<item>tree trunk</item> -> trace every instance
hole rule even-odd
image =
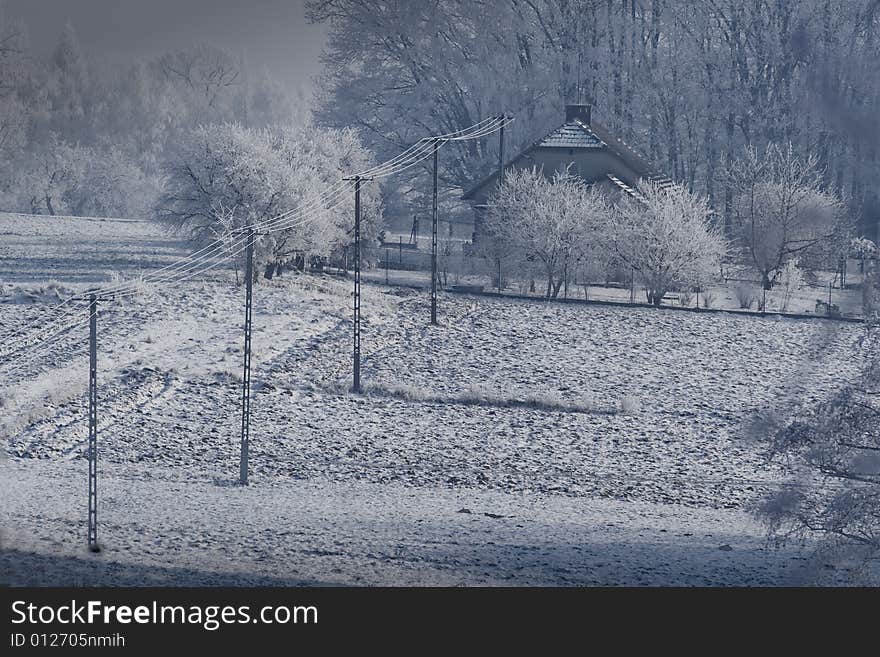
[[[665,296],[666,290],[646,289],[646,293],[648,304],[657,307],[661,306],[663,297]]]

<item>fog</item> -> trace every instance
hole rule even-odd
[[[26,20],[33,54],[43,58],[52,52],[67,21],[73,22],[83,48],[98,59],[133,60],[184,47],[198,41],[207,41],[238,55],[244,55],[251,69],[265,70],[294,90],[301,86],[311,86],[311,78],[319,72],[319,55],[327,33],[324,26],[309,25],[304,17],[303,0],[149,0],[5,0],[8,15]]]

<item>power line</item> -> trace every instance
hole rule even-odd
[[[112,294],[119,299],[136,294],[143,285],[150,283],[161,283],[164,288],[190,279],[196,275],[211,270],[221,263],[241,253],[247,246],[242,246],[233,252],[238,242],[247,241],[242,237],[247,227],[260,227],[263,232],[276,232],[303,225],[307,219],[313,218],[338,207],[344,200],[342,193],[351,181],[341,180],[305,204],[279,214],[267,221],[249,224],[236,230],[237,237],[218,239],[195,252],[144,276],[137,282],[122,283],[96,290],[96,294]],[[387,162],[366,169],[360,175],[370,174],[374,177],[386,177],[405,171],[431,156],[435,149],[436,139],[451,140],[476,139],[501,129],[510,122],[511,118],[504,116],[485,119],[467,128],[434,137],[423,138]],[[4,343],[4,357],[23,350],[20,357],[2,364],[8,368],[18,362],[34,345],[63,333],[76,326],[77,322],[64,326],[64,320],[79,309],[75,305],[53,320],[49,327],[44,327],[36,337],[24,335],[35,326],[40,325],[43,320],[36,320],[8,335]],[[71,303],[77,301],[77,297],[70,297],[54,308],[55,313]],[[334,196],[336,200],[328,208],[325,203]]]
[[[34,341],[38,344],[66,331],[80,323],[76,321],[68,325],[63,324],[65,318],[81,309],[80,305],[71,308],[48,327],[43,327],[41,331],[36,337],[28,336],[12,344],[10,348],[6,349],[4,355],[12,354],[18,351],[24,351],[22,355],[12,361],[2,364],[8,368],[21,360],[36,345],[28,344]],[[146,281],[163,283],[160,289],[189,280],[197,275],[202,274],[215,268],[227,260],[236,256],[246,249],[246,243],[242,243],[236,251],[232,252],[230,247],[223,252],[210,254],[202,264],[206,265],[201,268],[197,268],[191,264],[189,272],[182,270],[176,274],[186,273],[186,275],[159,281]],[[119,299],[133,296],[139,292],[139,285],[113,292],[115,298]],[[331,210],[342,203],[344,199],[340,196],[331,208],[322,208],[319,213]],[[297,223],[305,223],[304,219]],[[69,301],[76,300],[73,296]],[[290,223],[286,226],[297,225]],[[110,292],[102,292],[106,294]]]
[[[431,153],[431,138],[423,138],[412,146],[385,163],[369,168],[357,175],[364,177],[386,177],[400,172],[416,164]],[[328,198],[343,191],[348,184],[343,179],[306,204],[279,214],[269,220],[247,224],[234,230],[241,233],[250,228],[273,232],[291,227],[282,221],[296,214],[305,215],[325,203]],[[223,239],[219,239],[178,261],[154,271],[143,278],[143,282],[151,281],[164,272],[187,267],[190,261],[213,257],[211,252],[224,247],[225,243]],[[440,136],[440,138],[455,140],[462,139],[473,139],[498,129],[497,125],[501,117],[490,117],[467,128]],[[111,286],[97,290],[102,294],[109,294],[126,290],[137,284],[122,284]],[[74,298],[62,302],[66,304]]]

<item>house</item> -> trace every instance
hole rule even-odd
[[[664,186],[672,184],[670,179],[658,172],[652,167],[626,143],[614,137],[603,127],[592,120],[592,106],[588,104],[566,105],[564,123],[531,145],[504,165],[504,170],[537,168],[549,177],[567,168],[590,184],[602,186],[613,192],[637,196],[636,186],[641,179],[654,181]],[[465,192],[462,199],[470,201],[474,209],[474,243],[478,242],[482,224],[482,216],[499,179],[499,171],[495,171]]]

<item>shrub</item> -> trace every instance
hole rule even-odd
[[[756,296],[752,287],[740,284],[733,289],[740,309],[750,309],[756,301]]]
[[[781,295],[781,311],[786,312],[790,302],[794,294],[799,290],[804,287],[805,282],[803,272],[799,266],[797,258],[793,258],[785,263],[780,272],[778,285]]]

